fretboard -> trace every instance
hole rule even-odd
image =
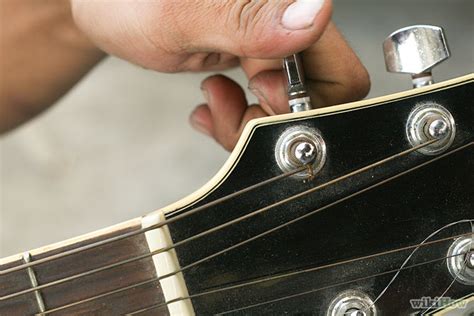
[[[151,256],[104,270],[91,273],[89,272],[132,258],[148,254],[149,250],[143,233],[137,235],[42,263],[6,274],[0,274],[0,297],[4,297],[30,290],[30,292],[0,300],[0,315],[32,315],[36,314],[57,315],[121,315],[164,302],[164,297],[158,281],[145,283],[156,278],[156,271]],[[0,260],[0,271],[3,271],[58,254],[132,231],[138,230],[142,227],[138,218],[120,225],[59,244]],[[153,310],[154,315],[164,315],[168,313],[166,307],[159,310]],[[72,276],[74,278],[65,282],[60,281]],[[133,286],[133,284],[147,283],[139,286]],[[31,291],[34,287],[41,287],[37,290]],[[51,285],[59,279],[60,283]]]

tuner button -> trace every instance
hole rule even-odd
[[[412,74],[413,88],[425,86],[433,83],[431,69],[438,64],[449,58],[450,54],[448,46],[442,28],[436,26],[426,25],[414,25],[397,30],[388,36],[383,43],[383,47],[386,67],[389,72],[404,73]]]

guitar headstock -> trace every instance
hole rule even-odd
[[[448,296],[453,299],[465,298],[474,291],[473,234],[473,161],[474,119],[474,74],[433,85],[430,68],[450,55],[440,28],[417,26],[391,35],[384,46],[389,70],[406,70],[406,53],[413,44],[421,55],[411,59],[420,65],[410,70],[416,89],[393,95],[332,107],[255,120],[249,124],[231,157],[218,175],[197,193],[165,209],[166,219],[180,218],[168,225],[174,244],[181,243],[175,249],[194,310],[197,314],[234,313],[251,314],[396,315],[435,310],[442,305],[435,297],[442,297],[445,308]],[[421,58],[426,55],[419,46],[421,42],[431,45],[428,63]]]

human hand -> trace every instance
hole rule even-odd
[[[366,95],[369,85],[368,75],[361,63],[334,26],[330,22],[331,0],[264,1],[200,0],[101,1],[71,0],[74,18],[79,27],[103,50],[147,68],[165,72],[220,70],[241,64],[249,79],[249,88],[258,97],[260,104],[248,106],[243,89],[233,81],[223,76],[212,76],[202,82],[202,89],[208,102],[198,106],[191,116],[191,124],[201,131],[212,136],[229,151],[233,148],[243,128],[248,120],[270,114],[284,113],[288,111],[284,80],[281,70],[281,58],[302,50],[310,94],[315,105],[322,106],[355,100]]]

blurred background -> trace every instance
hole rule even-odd
[[[0,139],[0,257],[9,255],[72,237],[139,216],[169,204],[199,188],[216,173],[229,154],[213,141],[193,130],[188,123],[188,117],[194,106],[203,101],[200,89],[200,81],[210,74],[162,74],[145,70],[115,58],[108,58],[97,67],[55,106],[40,117]],[[474,0],[468,0],[334,0],[334,20],[368,69],[372,80],[372,88],[369,98],[409,89],[411,85],[409,77],[385,73],[381,44],[386,36],[396,29],[412,24],[432,24],[444,27],[453,56],[434,70],[435,80],[440,81],[472,72],[474,67]],[[238,69],[225,73],[247,87],[246,79]]]

